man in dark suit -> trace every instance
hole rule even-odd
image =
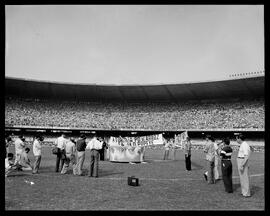
[[[109,148],[107,147],[107,143],[105,142],[103,138],[100,137],[98,140],[102,143],[102,148],[103,149],[99,150],[100,156],[100,160],[103,161],[104,161],[104,155],[105,149]]]

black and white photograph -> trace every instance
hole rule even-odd
[[[49,5],[11,5],[5,4],[5,179],[5,211],[129,211],[265,211],[265,24],[264,4],[244,5],[185,4],[163,5]]]

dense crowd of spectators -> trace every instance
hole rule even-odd
[[[16,98],[5,98],[5,125],[45,126],[73,127],[103,129],[140,129],[163,130],[194,129],[228,129],[243,128],[245,129],[264,128],[264,120],[265,112],[263,99],[220,102],[201,102],[169,103],[123,103],[117,102],[113,103],[105,102],[101,103],[89,102],[67,101],[39,100]]]

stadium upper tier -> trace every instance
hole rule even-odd
[[[220,81],[193,83],[172,84],[162,85],[126,85],[116,86],[112,85],[78,84],[57,83],[41,81],[28,80],[6,77],[5,84],[6,95],[9,96],[58,99],[63,99],[85,101],[142,101],[146,102],[161,101],[176,101],[191,100],[212,99],[240,97],[260,97],[264,96],[264,76],[258,76],[246,78],[225,80]]]
[[[117,130],[121,129],[138,130],[169,130],[173,131],[183,129],[264,129],[264,117],[265,115],[263,98],[255,100],[253,99],[222,101],[205,101],[174,103],[142,103],[104,102],[100,103],[90,102],[74,101],[27,99],[6,97],[5,102],[5,125],[8,126],[20,125],[50,127],[58,127],[81,128],[103,130]]]

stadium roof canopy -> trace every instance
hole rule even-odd
[[[154,85],[123,85],[119,86],[113,85],[103,85],[91,84],[87,85],[83,84],[67,83],[56,83],[44,81],[39,81],[5,77],[5,95],[10,96],[38,98],[45,98],[67,100],[103,101],[119,100],[124,101],[131,102],[168,101],[172,101],[195,100],[233,98],[246,97],[260,97],[264,96],[264,85],[265,79],[263,75],[254,77],[206,82],[174,84]]]

